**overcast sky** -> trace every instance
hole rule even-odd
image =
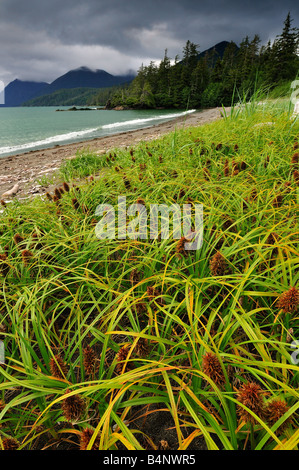
[[[274,39],[282,30],[284,21],[289,10],[293,19],[293,26],[299,27],[299,0],[235,0],[231,1],[215,0],[83,0],[0,0],[0,79],[6,83],[16,78],[24,80],[46,81],[50,82],[71,69],[83,66],[105,70],[113,74],[124,74],[130,69],[136,71],[142,63],[147,64],[152,60],[160,61],[163,57],[165,48],[171,58],[181,54],[187,39],[199,45],[199,50],[202,51],[224,40],[235,41],[238,45],[247,34],[251,39],[255,34],[259,34],[263,43]]]

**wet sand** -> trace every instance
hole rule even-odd
[[[6,157],[0,158],[0,198],[7,202],[14,197],[21,198],[26,198],[32,195],[42,195],[51,187],[40,185],[42,176],[51,176],[58,170],[63,161],[76,155],[77,151],[88,149],[101,155],[108,152],[113,149],[133,146],[142,141],[152,140],[177,129],[199,126],[220,119],[223,108],[220,107],[211,109],[195,112],[164,123],[141,129],[132,131],[124,132],[81,142],[63,145],[57,145],[51,148],[33,151]],[[16,193],[12,195],[5,195],[5,193],[14,187]],[[228,113],[230,108],[225,108]]]

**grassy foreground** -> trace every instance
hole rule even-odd
[[[61,185],[45,199],[7,204],[0,218],[1,244],[0,339],[5,345],[5,363],[0,368],[0,449],[121,449],[298,450],[299,437],[298,422],[298,368],[293,341],[299,340],[299,293],[298,212],[299,186],[299,122],[293,120],[285,104],[247,105],[216,123],[175,132],[152,142],[142,143],[133,149],[116,150],[99,157],[86,151],[60,169]],[[126,195],[128,205],[137,202],[144,204],[204,204],[204,241],[200,250],[185,252],[177,239],[100,240],[95,236],[96,208],[101,202],[116,206],[118,195]],[[84,178],[83,184],[72,185],[76,178]]]

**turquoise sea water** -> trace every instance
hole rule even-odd
[[[74,142],[85,141],[95,138],[147,127],[176,118],[185,114],[194,112],[195,110],[183,112],[179,111],[167,110],[117,111],[113,110],[96,109],[89,111],[76,111],[56,112],[57,109],[68,110],[69,107],[16,107],[12,108],[0,108],[0,157],[22,153],[32,150],[47,148]]]

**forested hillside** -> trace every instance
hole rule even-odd
[[[115,93],[117,89],[123,87],[119,84],[119,87],[93,88],[84,87],[67,89],[58,90],[52,93],[37,97],[24,103],[23,106],[85,106],[91,106],[96,104],[98,106],[104,106],[111,95]]]
[[[158,64],[152,62],[147,66],[141,66],[136,77],[128,87],[117,91],[107,103],[107,107],[112,108],[119,106],[127,108],[202,108],[225,105],[229,105],[245,95],[250,96],[256,88],[266,87],[270,90],[285,83],[296,79],[299,67],[298,47],[299,41],[298,28],[292,25],[293,20],[288,13],[281,33],[273,42],[269,41],[266,45],[262,45],[258,33],[252,39],[245,37],[239,45],[233,42],[227,43],[223,55],[218,54],[216,49],[209,50],[204,54],[200,54],[198,45],[188,41],[183,49],[181,59],[177,55],[173,60],[169,57],[166,49],[163,60]]]

